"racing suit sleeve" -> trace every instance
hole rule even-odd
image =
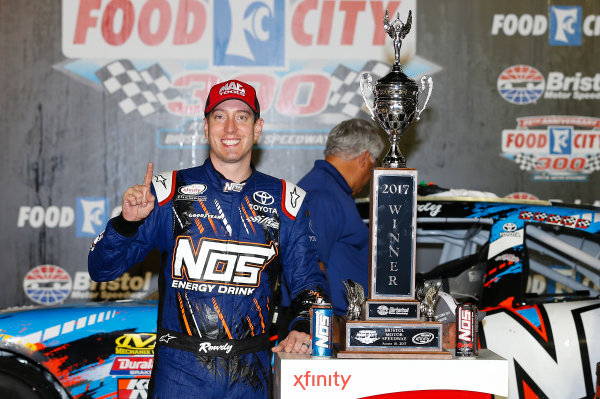
[[[110,220],[105,229],[94,241],[88,255],[88,271],[92,280],[97,282],[110,281],[119,277],[132,266],[142,261],[151,250],[156,247],[154,227],[158,214],[158,203],[155,202],[155,207],[147,218],[139,222],[128,222],[120,215]]]
[[[318,264],[318,252],[311,232],[309,226],[310,217],[306,205],[302,204],[295,218],[292,222],[289,234],[285,237],[287,241],[282,243],[283,273],[291,293],[294,318],[290,324],[290,329],[308,333],[310,329],[310,309],[315,302],[327,302],[328,295],[326,279]]]

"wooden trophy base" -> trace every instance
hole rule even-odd
[[[374,352],[370,351],[366,352],[354,351],[338,351],[336,357],[339,358],[344,358],[379,359],[383,358],[398,359],[453,359],[453,354],[445,350],[435,351],[418,352],[416,351],[392,352]]]
[[[359,321],[346,321],[340,330],[343,335],[340,341],[341,347],[337,354],[337,358],[374,358],[441,359],[452,358],[452,353],[442,350],[442,323],[433,321],[406,321],[402,320],[388,321]]]

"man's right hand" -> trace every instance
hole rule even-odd
[[[147,167],[146,174],[142,185],[136,185],[131,187],[126,190],[122,198],[122,214],[125,220],[133,222],[142,220],[148,216],[154,207],[155,196],[151,192],[150,186],[151,184],[153,173],[153,164],[150,162]]]

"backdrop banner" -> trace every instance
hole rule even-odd
[[[2,285],[0,307],[142,297],[155,288],[158,253],[151,253],[147,260],[112,283],[92,283],[87,272],[87,253],[95,237],[100,234],[109,218],[120,213],[120,198],[126,187],[141,183],[148,161],[153,161],[157,172],[202,164],[207,155],[203,113],[205,99],[211,84],[228,79],[244,80],[256,86],[266,128],[253,156],[258,170],[296,183],[322,155],[328,131],[340,121],[355,117],[370,119],[359,90],[360,73],[367,72],[377,79],[387,73],[394,58],[394,46],[382,27],[385,10],[404,21],[413,12],[412,29],[402,44],[401,62],[407,75],[418,81],[423,74],[433,76],[433,93],[421,120],[408,129],[399,144],[409,166],[418,170],[419,179],[446,187],[492,192],[499,196],[551,199],[591,204],[600,201],[600,64],[595,48],[600,47],[600,2],[591,0],[502,0],[479,2],[464,0],[258,0],[98,0],[26,1],[0,0],[0,107],[2,202],[0,228]]]

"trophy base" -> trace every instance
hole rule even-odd
[[[402,353],[418,355],[424,352],[443,352],[442,345],[443,336],[442,323],[438,322],[397,320],[393,321],[364,321],[346,321],[340,330],[342,335],[340,352],[397,353]]]
[[[417,300],[379,300],[369,299],[364,304],[364,309],[363,310],[366,321],[375,320],[391,320],[396,321],[400,320],[409,321],[416,321],[420,320],[420,302]]]
[[[376,352],[370,351],[366,352],[356,351],[338,351],[336,357],[339,358],[370,358],[377,359],[382,358],[389,359],[387,358],[402,359],[452,359],[453,357],[452,353],[443,349],[442,351],[425,351],[421,352],[417,351],[391,352]]]

